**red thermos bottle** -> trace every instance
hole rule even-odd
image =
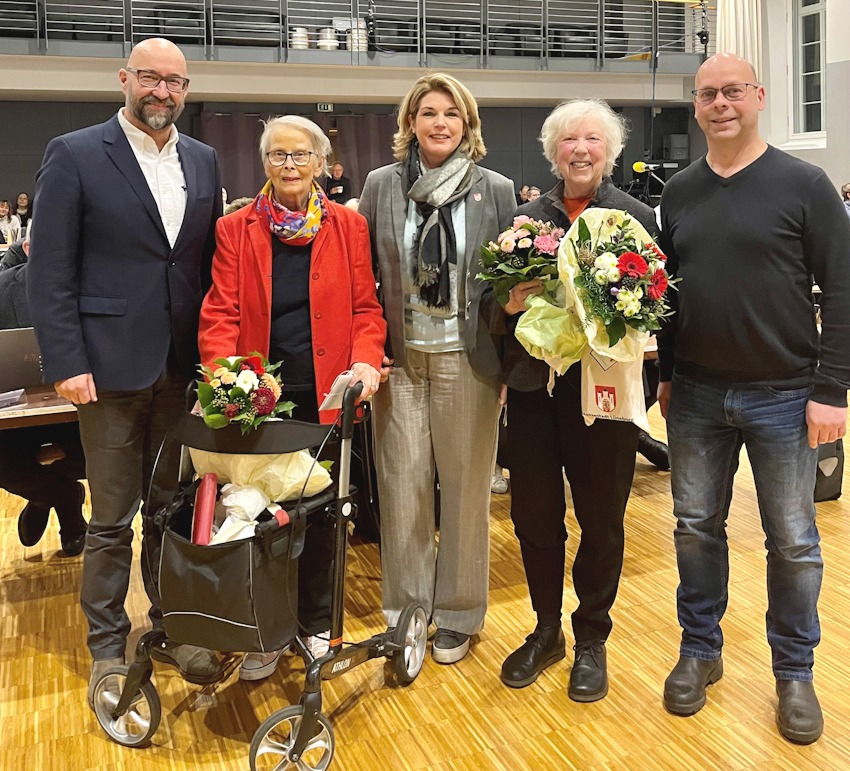
[[[199,545],[209,545],[211,537],[215,506],[217,498],[217,475],[213,473],[206,473],[197,489],[194,508],[192,535],[192,543]]]

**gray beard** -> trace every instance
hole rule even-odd
[[[144,102],[133,105],[133,112],[136,118],[154,130],[158,131],[166,128],[174,123],[182,111],[175,105],[169,107],[169,111],[165,113],[159,113],[147,114],[145,110],[146,104]]]
[[[154,130],[160,130],[170,126],[173,122],[172,114],[165,114],[159,113],[151,115],[144,114],[144,110],[141,117],[141,118],[144,123]]]

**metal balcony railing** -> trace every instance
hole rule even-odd
[[[650,62],[654,50],[661,58],[670,54],[699,55],[713,53],[715,11],[703,0],[451,0],[0,0],[0,52],[20,49],[20,39],[38,41],[28,52],[47,52],[53,42],[64,41],[50,53],[86,55],[110,55],[103,46],[87,53],[84,43],[120,44],[122,51],[145,37],[162,36],[188,47],[189,58],[217,59],[227,47],[227,59],[257,60],[259,51],[270,51],[275,60],[313,63],[386,64],[535,69],[604,69],[609,61]],[[74,41],[75,51],[63,42]]]

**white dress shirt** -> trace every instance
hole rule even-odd
[[[157,206],[170,246],[174,247],[184,219],[186,206],[186,192],[185,179],[177,150],[179,135],[176,127],[172,125],[171,134],[161,152],[151,137],[128,121],[124,115],[123,108],[118,113],[118,120],[144,175]]]

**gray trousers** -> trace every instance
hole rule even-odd
[[[401,367],[393,370],[374,398],[375,447],[381,517],[383,610],[389,625],[394,625],[406,604],[418,602],[437,626],[466,634],[475,634],[483,628],[488,596],[490,481],[494,464],[499,407],[497,379],[482,378],[471,369],[465,352],[427,354],[409,349],[405,354],[412,377]],[[434,481],[435,467],[440,478],[441,512],[439,548],[435,540]]]
[[[161,537],[151,518],[158,508],[171,500],[177,486],[179,444],[168,441],[156,466],[156,476],[151,486],[151,479],[161,442],[180,411],[185,409],[186,378],[164,374],[147,389],[128,391],[98,391],[98,401],[78,406],[81,438],[86,457],[86,466],[92,502],[92,512],[85,546],[80,603],[89,623],[88,644],[94,660],[122,657],[131,624],[124,605],[129,585],[132,556],[132,523],[143,498],[141,573],[152,606],[149,614],[154,626],[161,626],[161,611],[157,583]]]

